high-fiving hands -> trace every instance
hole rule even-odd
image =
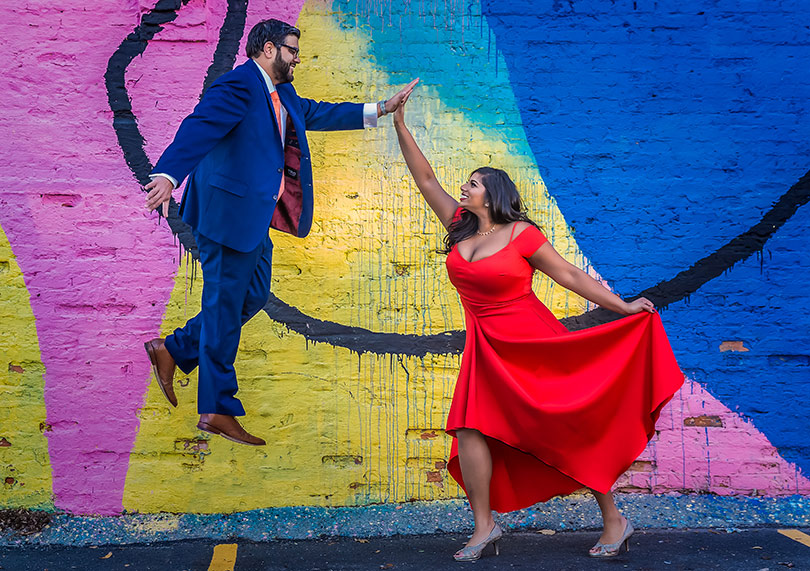
[[[398,110],[408,98],[416,85],[419,81],[419,77],[413,80],[391,98],[385,102],[386,113],[392,113]]]
[[[393,110],[394,116],[394,124],[404,125],[404,108],[416,84],[420,80],[417,78],[399,93],[404,93],[402,98],[398,100],[397,105]]]

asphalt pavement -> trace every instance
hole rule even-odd
[[[478,571],[515,569],[532,570],[697,570],[714,569],[740,571],[810,569],[810,529],[758,528],[743,530],[639,530],[631,538],[629,552],[608,560],[593,560],[587,556],[587,550],[598,538],[598,532],[511,532],[503,537],[499,557],[489,548],[481,560],[471,563],[459,563],[452,560],[452,553],[464,544],[466,536],[458,534],[417,535],[362,539],[341,537],[294,541],[282,540],[264,542],[195,540],[145,544],[80,547],[52,546],[0,547],[0,569],[12,571],[57,571],[68,570],[97,571],[198,571],[268,571],[393,570],[397,571],[458,570],[468,567]]]

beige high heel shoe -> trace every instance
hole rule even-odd
[[[615,543],[609,544],[605,544],[598,542],[593,546],[589,552],[589,557],[600,558],[612,557],[618,555],[623,544],[627,552],[629,552],[629,538],[634,533],[634,529],[629,519],[626,519],[626,524],[624,532],[619,540]]]
[[[491,543],[493,544],[496,556],[499,555],[499,549],[498,542],[501,538],[503,534],[502,530],[497,523],[496,523],[487,538],[482,542],[473,546],[466,546],[455,553],[453,557],[457,561],[475,561],[480,558],[484,549]]]

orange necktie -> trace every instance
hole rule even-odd
[[[270,94],[277,123],[280,137],[283,137],[281,118],[281,102],[278,93],[274,90]],[[285,180],[284,173],[283,170],[278,195],[278,199],[280,199],[284,191],[285,185]],[[283,138],[282,140],[282,146],[283,144]]]

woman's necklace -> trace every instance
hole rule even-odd
[[[483,232],[477,231],[476,233],[480,236],[486,236],[490,234],[495,230],[497,225],[495,224],[493,224],[493,225],[490,229],[485,232]]]

